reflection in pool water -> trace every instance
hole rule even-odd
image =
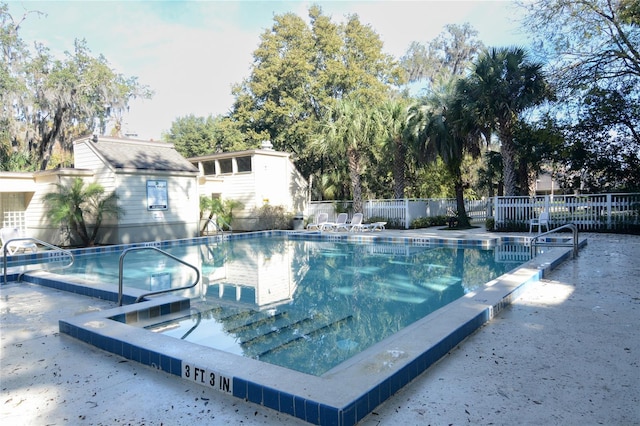
[[[253,358],[310,374],[321,375],[347,359],[443,306],[512,269],[527,260],[500,262],[495,249],[436,247],[424,247],[402,244],[374,244],[280,238],[244,239],[169,248],[169,252],[199,266],[202,272],[202,284],[183,294],[192,298],[191,309],[180,316],[145,325],[149,329],[202,345]],[[125,269],[125,285],[153,290],[163,287],[184,285],[190,279],[188,270],[152,252],[131,257]],[[93,269],[109,269],[110,260],[103,255],[102,266]]]

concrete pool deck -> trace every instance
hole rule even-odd
[[[589,243],[577,259],[567,261],[541,281],[530,285],[524,295],[364,419],[362,425],[425,424],[640,424],[640,287],[640,236],[583,234]],[[212,391],[84,344],[58,332],[58,320],[79,314],[114,307],[112,303],[34,285],[16,283],[0,287],[1,337],[1,390],[0,415],[4,424],[91,424],[178,425],[200,422],[207,424],[274,424],[297,425],[306,423],[275,411]],[[384,231],[394,233],[425,235],[426,231]],[[445,231],[447,236],[457,237],[467,232]]]

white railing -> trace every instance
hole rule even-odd
[[[550,222],[552,227],[570,223],[575,224],[580,231],[599,230],[624,229],[629,226],[640,226],[640,194],[634,194],[599,194],[538,196],[534,197],[495,197],[493,201],[494,215],[497,229],[527,222],[531,219],[539,216],[542,211],[548,211],[550,215]]]
[[[446,216],[448,208],[457,209],[456,199],[376,199],[363,202],[363,211],[365,222],[371,218],[382,218],[392,223],[408,229],[413,221],[418,218],[425,217]],[[306,217],[313,218],[320,213],[327,213],[330,221],[335,221],[338,213],[345,211],[352,215],[352,201],[312,201],[309,205]],[[483,221],[487,216],[488,200],[465,200],[465,205],[468,215],[472,221]]]
[[[482,222],[488,217],[494,217],[496,229],[515,226],[527,226],[530,220],[537,217],[543,211],[549,211],[552,228],[573,222],[580,231],[598,230],[625,229],[631,226],[640,226],[640,193],[623,194],[552,195],[528,197],[498,197],[482,200],[465,200],[465,206],[468,216],[472,222]],[[422,217],[446,216],[448,208],[456,209],[456,199],[386,199],[386,200],[366,200],[363,205],[364,221],[373,218],[384,218],[389,222],[408,229],[415,219]],[[313,201],[309,204],[305,217],[311,218],[322,212],[328,213],[329,221],[335,221],[338,213],[344,211],[353,214],[351,201]]]

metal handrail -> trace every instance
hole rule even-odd
[[[578,233],[578,229],[576,225],[569,223],[553,229],[544,233],[537,235],[530,240],[531,254],[531,258],[535,257],[535,250],[537,245],[536,243],[539,238],[556,232],[563,229],[571,229],[573,234],[573,241],[571,245],[564,243],[544,243],[549,246],[564,247],[573,247],[572,254],[573,257],[577,256],[578,252],[579,237]]]
[[[71,260],[69,264],[64,266],[60,267],[60,269],[65,269],[73,265],[75,260],[74,256],[72,252],[61,248],[41,240],[31,237],[23,237],[17,238],[10,239],[6,241],[3,247],[3,257],[4,279],[4,283],[7,284],[7,252],[9,244],[14,241],[31,241],[49,248],[55,251],[59,251],[69,256]],[[41,269],[36,269],[28,272],[33,272]],[[24,272],[19,275],[20,278],[24,273]]]
[[[206,223],[213,225],[216,230],[216,232],[224,233],[224,229],[220,226],[219,226],[217,222],[212,219],[208,219]],[[230,232],[233,232],[231,225],[230,225],[223,220],[218,218],[217,220],[221,221],[223,224],[227,226]]]
[[[123,275],[124,259],[127,254],[132,251],[147,250],[154,250],[184,265],[193,269],[196,273],[196,280],[190,285],[144,293],[136,298],[134,303],[138,303],[142,299],[147,296],[167,293],[192,288],[200,281],[200,272],[198,268],[186,262],[171,254],[156,247],[150,246],[144,246],[142,247],[132,247],[124,250],[121,254],[119,260],[119,281],[118,306],[122,306],[123,292]]]

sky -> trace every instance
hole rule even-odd
[[[272,26],[274,16],[289,12],[295,13],[306,19],[309,7],[317,3],[334,22],[342,22],[348,14],[357,14],[362,23],[370,25],[381,38],[386,52],[399,59],[413,41],[426,44],[442,32],[445,25],[470,23],[486,46],[526,46],[527,37],[520,29],[519,10],[512,1],[390,1],[219,1],[13,1],[8,1],[10,12],[16,21],[27,11],[40,11],[43,15],[30,13],[20,27],[19,36],[30,45],[37,41],[50,48],[51,52],[62,57],[64,51],[72,51],[75,39],[84,39],[94,56],[103,55],[116,72],[128,77],[137,77],[139,82],[150,87],[155,93],[151,100],[133,100],[124,124],[125,132],[137,133],[139,138],[159,140],[177,118],[192,115],[203,117],[229,113],[233,103],[231,88],[250,75],[253,51],[259,46],[261,34]]]

